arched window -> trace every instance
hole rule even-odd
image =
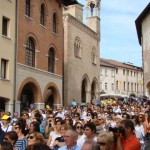
[[[34,67],[35,65],[35,45],[33,40],[30,36],[27,41],[26,54],[26,65]]]
[[[45,24],[44,25],[45,21],[45,18],[43,17],[45,17],[44,4],[41,5],[40,16],[40,24],[44,26]]]
[[[81,42],[79,38],[76,38],[74,44],[74,53],[75,57],[81,57]]]
[[[48,64],[48,71],[54,73],[55,59],[54,49],[52,48],[51,47],[49,51]]]
[[[57,16],[55,12],[53,15],[53,32],[56,33],[57,33]]]
[[[25,8],[26,10],[25,9],[25,14],[30,17],[30,0],[26,0]]]

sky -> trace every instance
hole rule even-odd
[[[128,62],[132,63],[137,66],[142,66],[142,48],[139,43],[138,39],[135,25],[135,21],[148,4],[150,0],[101,0],[101,9],[100,13],[101,25],[101,31],[100,52],[100,57],[103,58],[116,60],[122,62]],[[84,5],[84,11],[85,9],[86,0],[76,0],[79,2]],[[85,10],[84,12],[84,19],[85,17]]]

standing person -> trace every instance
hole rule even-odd
[[[61,147],[65,146],[65,141],[64,140],[65,134],[67,130],[71,129],[71,126],[68,124],[63,124],[61,127],[61,132],[60,130],[61,136],[62,137],[57,137],[55,140],[54,144],[52,145],[54,145],[54,149],[52,150],[57,150]]]
[[[51,131],[49,135],[49,137],[47,141],[47,145],[51,147],[49,148],[52,148],[53,150],[54,146],[54,142],[57,137],[61,137],[61,133],[60,133],[62,122],[63,121],[59,120],[57,122],[56,120],[54,127],[54,131]]]
[[[24,134],[26,125],[25,119],[24,121],[21,117],[21,119],[18,119],[18,120],[14,122],[12,128],[13,126],[13,131],[15,131],[17,133],[18,137],[18,139],[15,144],[14,147],[18,149],[19,150],[26,150],[27,146],[27,140]]]
[[[77,105],[77,101],[76,103],[75,99],[73,99],[72,104],[73,107],[76,107]]]
[[[129,120],[123,120],[120,122],[120,126],[122,131],[121,133],[119,132],[120,133],[116,132],[113,132],[115,141],[113,144],[112,150],[141,150],[141,146],[140,142],[136,137],[134,131],[135,130],[134,125],[132,121],[128,119]]]
[[[18,119],[19,117],[18,112],[14,112],[13,118],[12,119],[12,123]]]
[[[143,123],[145,119],[144,120],[144,115],[142,114],[138,114],[140,115],[136,116],[135,121],[135,132],[136,136],[139,140],[141,144],[141,150],[144,150],[145,148],[144,139],[146,131],[145,130],[145,125]]]
[[[59,150],[82,150],[78,147],[77,143],[78,133],[74,130],[70,129],[66,131],[64,138],[66,146],[64,146],[58,149]]]
[[[3,115],[1,119],[2,119],[2,125],[1,129],[5,132],[12,131],[12,126],[10,125],[11,117],[7,115]]]

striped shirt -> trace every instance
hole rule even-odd
[[[27,139],[25,138],[18,140],[17,141],[14,146],[16,149],[21,150],[26,150],[27,146]]]

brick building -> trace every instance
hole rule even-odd
[[[16,88],[16,111],[21,109],[25,109],[25,107],[29,107],[31,103],[35,103],[34,104],[36,108],[43,108],[47,104],[51,106],[58,105],[62,104],[62,63],[63,41],[63,35],[62,12],[62,5],[59,1],[53,0],[18,0],[18,28],[17,51],[17,70],[16,77],[17,75]]]

